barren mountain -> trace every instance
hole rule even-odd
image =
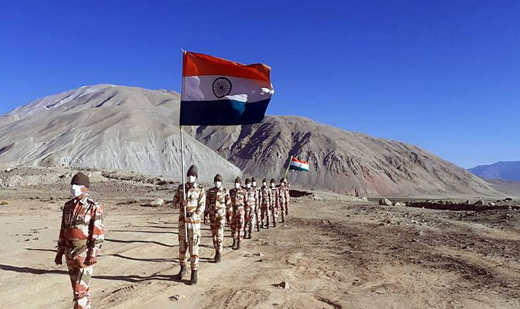
[[[469,169],[469,171],[478,176],[481,177],[492,179],[510,181],[520,181],[520,161],[501,161],[493,164],[487,165],[480,165]]]
[[[384,195],[393,196],[498,195],[486,182],[468,172],[417,147],[390,140],[373,138],[364,134],[349,132],[299,117],[284,117],[272,116],[266,118],[261,124],[223,127],[188,127],[189,133],[185,135],[187,151],[186,164],[197,163],[201,180],[211,181],[214,174],[219,172],[229,181],[243,171],[258,178],[281,178],[292,154],[310,162],[311,167],[308,173],[291,172],[291,183],[314,188],[324,188],[340,193],[376,196]],[[180,178],[179,96],[176,92],[105,85],[97,85],[78,89],[39,99],[0,117],[0,165],[94,167],[132,170],[145,174]]]
[[[275,178],[277,182],[283,175],[291,154],[310,163],[310,172],[290,172],[290,182],[310,187],[327,188],[340,193],[375,196],[408,196],[487,195],[494,195],[498,193],[488,183],[463,169],[415,146],[389,140],[374,138],[364,134],[350,132],[318,123],[306,118],[290,116],[267,117],[262,124],[227,127],[203,127],[193,128],[191,132],[197,139],[216,151],[243,170],[247,174],[262,178],[266,176]]]
[[[88,86],[36,100],[0,117],[0,165],[23,166],[59,166],[112,168],[132,170],[150,175],[161,175],[180,178],[180,132],[178,126],[179,104],[179,94],[168,91],[152,91],[144,89],[106,85]],[[212,181],[214,174],[220,172],[228,181],[241,173],[239,169],[185,133],[185,141],[187,146],[186,167],[193,162],[198,165],[201,180]]]

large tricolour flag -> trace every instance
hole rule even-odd
[[[274,90],[270,81],[270,67],[263,64],[244,65],[239,63],[203,54],[190,52],[184,52],[183,63],[183,86],[181,98],[180,125],[232,125],[257,123],[262,121]]]
[[[295,170],[308,172],[309,170],[309,163],[301,160],[299,160],[295,157],[292,157],[290,164],[290,169]]]

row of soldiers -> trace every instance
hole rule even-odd
[[[197,284],[198,278],[197,274],[198,270],[200,235],[202,216],[204,223],[209,218],[215,251],[214,262],[219,263],[222,257],[224,234],[224,227],[227,223],[230,227],[233,240],[232,248],[239,251],[243,239],[251,239],[254,229],[259,232],[261,228],[269,228],[271,224],[275,228],[280,213],[281,221],[284,222],[289,211],[289,185],[286,179],[282,179],[277,187],[273,178],[268,185],[266,178],[262,182],[262,186],[258,188],[255,177],[245,179],[245,187],[240,177],[235,178],[234,188],[230,190],[223,187],[222,178],[218,173],[214,178],[214,186],[207,191],[197,184],[198,170],[193,164],[188,170],[187,174],[188,178],[184,188],[180,185],[173,199],[173,205],[180,208],[179,221],[179,258],[181,268],[177,276],[179,280],[183,279],[187,271],[187,254],[189,250],[191,266],[191,285]]]
[[[201,217],[209,216],[215,251],[215,263],[221,262],[224,236],[224,227],[226,223],[231,226],[234,250],[240,249],[242,240],[251,238],[255,227],[258,232],[262,228],[276,227],[279,212],[283,223],[288,214],[289,204],[289,185],[284,178],[277,187],[273,178],[268,186],[265,178],[262,182],[262,186],[258,188],[254,178],[245,180],[245,187],[239,177],[235,180],[235,187],[229,191],[223,187],[221,175],[215,175],[214,185],[206,194],[205,189],[197,184],[198,171],[196,166],[191,166],[187,172],[188,180],[185,187],[179,186],[174,197],[173,204],[180,208],[179,223],[179,257],[181,269],[178,275],[180,281],[186,273],[187,253],[189,251],[191,263],[191,277],[190,284],[196,284],[199,255]],[[80,171],[72,178],[70,190],[72,199],[64,205],[55,263],[61,266],[64,256],[74,296],[74,309],[91,309],[90,282],[97,259],[104,241],[104,218],[103,207],[90,197],[90,179]]]

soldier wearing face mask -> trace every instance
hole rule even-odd
[[[261,231],[260,230],[261,216],[260,211],[261,213],[260,206],[261,208],[260,201],[260,189],[261,188],[257,187],[257,183],[255,177],[253,177],[251,181],[252,181],[252,188],[254,189],[255,195],[254,217],[254,219],[256,226],[257,232]]]
[[[267,180],[264,178],[262,182],[262,186],[260,189],[260,197],[261,225],[263,229],[264,227],[264,222],[266,222],[265,228],[269,228],[269,218],[270,216],[269,211],[271,206],[272,200],[272,192],[270,188],[269,188],[267,184]]]
[[[270,206],[269,213],[270,211],[272,221],[273,223],[273,227],[276,227],[276,223],[278,215],[279,203],[279,191],[277,187],[276,188],[275,180],[271,178],[270,183],[270,187],[272,198],[272,202]]]
[[[285,185],[284,179],[281,179],[280,182],[279,186],[277,187],[278,191],[278,210],[281,216],[281,221],[285,223],[285,217],[286,211],[285,206],[286,208],[286,195],[287,191]]]
[[[231,189],[230,192],[231,203],[233,211],[231,226],[233,241],[232,249],[237,250],[241,248],[241,242],[243,237],[245,213],[245,209],[244,209],[246,201],[247,193],[241,186],[241,180],[238,176],[235,181],[235,188]]]
[[[244,239],[252,239],[252,234],[253,228],[255,225],[255,221],[256,189],[252,187],[251,179],[247,178],[245,182],[246,186],[246,190],[247,194],[245,206],[245,216]]]
[[[215,255],[214,259],[215,263],[220,263],[222,254],[224,237],[224,228],[226,217],[226,213],[231,204],[230,196],[228,190],[222,186],[222,177],[218,173],[214,178],[214,187],[208,190],[207,195],[207,202],[206,202],[210,220],[210,224],[215,251]]]
[[[185,187],[186,197],[185,199],[182,183],[178,188],[173,200],[173,205],[180,208],[179,218],[178,232],[179,242],[179,259],[181,268],[177,276],[178,280],[182,280],[187,271],[186,269],[187,259],[186,254],[188,250],[190,254],[191,268],[191,275],[190,284],[193,285],[197,284],[198,280],[199,247],[201,235],[201,217],[204,213],[206,201],[206,196],[204,188],[199,186],[196,182],[198,175],[198,168],[193,164],[188,170],[187,175],[188,179]]]
[[[288,215],[288,211],[290,199],[290,184],[287,179],[288,178],[284,178],[285,196],[285,206],[284,208],[285,212],[285,216],[287,216]]]
[[[55,263],[61,266],[63,254],[65,255],[68,271],[72,285],[74,301],[74,308],[85,309],[91,309],[91,299],[89,291],[91,278],[93,271],[93,265],[97,263],[97,258],[104,240],[103,207],[95,202],[89,195],[90,182],[87,176],[80,172],[72,178],[71,185],[71,191],[72,199],[66,203],[63,209],[63,213],[58,243],[58,251],[55,258]]]

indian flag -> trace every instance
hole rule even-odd
[[[262,121],[269,103],[274,91],[270,81],[270,67],[263,64],[255,64],[247,65],[203,54],[190,52],[184,52],[183,61],[183,82],[181,98],[180,125],[232,125],[257,123]]]
[[[295,157],[292,157],[290,164],[290,169],[295,170],[308,172],[309,170],[309,163],[304,161],[299,160]]]

